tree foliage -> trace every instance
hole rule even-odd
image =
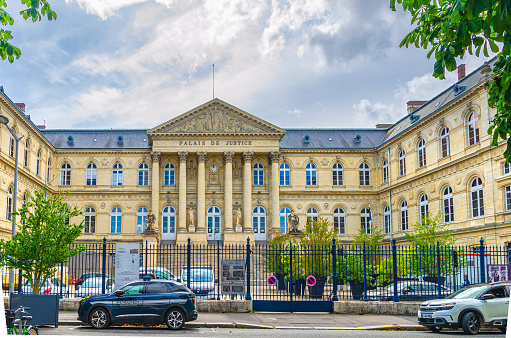
[[[30,19],[34,22],[40,21],[44,15],[50,21],[57,18],[56,13],[51,8],[48,0],[21,0],[21,3],[26,6],[26,9],[20,11],[20,14],[25,20]],[[21,52],[19,48],[8,42],[14,38],[11,31],[4,28],[0,28],[0,55],[3,60],[8,59],[9,63],[13,63],[15,58],[17,59],[21,56]],[[12,26],[14,23],[14,19],[7,11],[7,0],[0,0],[0,22],[2,26]]]
[[[497,60],[493,68],[493,73],[485,84],[489,94],[488,103],[490,107],[496,109],[496,115],[493,120],[493,125],[488,129],[488,133],[493,135],[492,146],[497,146],[499,139],[507,140],[507,148],[504,155],[508,164],[511,156],[511,130],[511,0],[390,0],[391,9],[395,11],[396,3],[401,5],[405,11],[409,11],[412,15],[411,23],[417,25],[402,41],[400,46],[407,46],[414,45],[418,48],[429,49],[428,58],[434,55],[436,61],[434,68],[433,76],[441,79],[445,79],[445,70],[452,71],[457,67],[456,58],[463,58],[467,52],[471,55],[479,56],[482,52],[484,56],[489,57],[489,50],[497,54]]]
[[[448,228],[448,224],[444,222],[444,214],[440,211],[433,217],[428,211],[421,219],[421,220],[412,225],[413,228],[413,232],[405,232],[405,236],[410,245],[414,247],[417,246],[436,246],[438,241],[439,246],[450,246],[455,244],[455,238],[453,233]]]
[[[9,240],[0,239],[0,264],[10,269],[18,269],[22,271],[22,276],[31,282],[34,295],[39,293],[41,285],[50,277],[54,275],[56,266],[61,263],[66,263],[69,258],[85,250],[84,246],[71,247],[77,237],[82,233],[84,226],[83,220],[80,224],[71,224],[67,221],[72,217],[81,215],[83,211],[71,207],[63,201],[68,197],[68,192],[45,197],[45,191],[34,191],[34,196],[27,194],[27,202],[19,209],[13,213],[13,217],[20,216],[21,220],[17,225],[19,231]]]

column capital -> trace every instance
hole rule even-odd
[[[152,151],[151,154],[151,158],[153,163],[160,163],[161,159],[161,152]]]
[[[250,163],[252,162],[253,154],[255,154],[251,151],[247,151],[242,153],[242,157],[243,163]]]
[[[268,153],[268,156],[270,163],[279,163],[280,161],[281,152],[276,151]]]
[[[233,152],[227,151],[229,152],[224,152],[223,154],[224,158],[224,162],[227,163],[231,163],[233,162],[233,158],[235,153]]]
[[[188,157],[188,152],[186,151],[182,151],[178,152],[179,161],[182,162],[186,162]]]
[[[196,154],[196,158],[198,163],[205,163],[206,161],[207,156],[207,152],[203,151],[201,152],[197,152]]]

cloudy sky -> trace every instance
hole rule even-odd
[[[8,10],[15,18],[13,43],[22,49],[22,56],[12,64],[0,61],[0,82],[6,94],[15,102],[24,102],[33,122],[53,128],[150,128],[212,99],[212,64],[215,64],[215,96],[283,128],[337,127],[342,128],[372,128],[377,123],[395,122],[406,113],[405,103],[410,100],[430,99],[456,81],[458,75],[452,74],[442,81],[431,77],[434,60],[427,60],[425,50],[399,48],[399,42],[411,28],[409,13],[391,11],[387,0],[83,0],[50,1],[58,16],[56,21],[26,22],[17,14],[21,8],[18,0],[10,0]],[[482,65],[483,59],[466,59],[467,73]]]

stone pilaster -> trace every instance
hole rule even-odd
[[[232,195],[232,163],[234,155],[234,152],[224,152],[225,173],[224,194],[224,203],[225,209],[224,224],[225,232],[234,232],[233,225],[233,213],[232,204],[233,200]]]
[[[252,164],[253,152],[244,152],[242,155],[242,159],[244,164],[243,181],[243,228],[244,232],[253,232],[251,221],[252,219]]]
[[[186,215],[187,211],[186,204],[186,167],[188,155],[188,152],[184,151],[182,152],[178,152],[179,162],[179,199],[178,222],[178,232],[187,232],[186,223]]]
[[[152,210],[155,216],[154,221],[153,228],[156,233],[160,235],[159,227],[160,213],[159,204],[160,182],[159,175],[160,171],[159,167],[161,159],[161,152],[151,152],[152,166],[152,183],[151,190],[152,194],[151,205]]]
[[[280,152],[274,151],[276,152],[270,152],[269,156],[269,160],[271,164],[271,187],[270,191],[271,201],[271,221],[272,235],[280,230],[280,224],[279,219],[280,215],[279,200],[279,187],[280,183],[279,176],[279,172]]]
[[[205,164],[207,156],[207,152],[197,152],[196,158],[198,165],[198,170],[197,205],[197,224],[196,226],[197,232],[206,232],[206,202],[205,191],[206,187],[205,170]]]

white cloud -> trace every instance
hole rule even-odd
[[[287,112],[288,114],[296,116],[297,118],[301,118],[303,112],[299,109],[295,108],[294,110],[287,110]]]
[[[145,2],[151,1],[153,0],[75,0],[80,6],[80,7],[85,8],[87,12],[98,16],[104,20],[116,14],[119,10],[123,8],[128,7]],[[164,5],[170,7],[174,4],[176,0],[154,0],[156,3]],[[66,0],[66,3],[72,2],[73,0]]]

